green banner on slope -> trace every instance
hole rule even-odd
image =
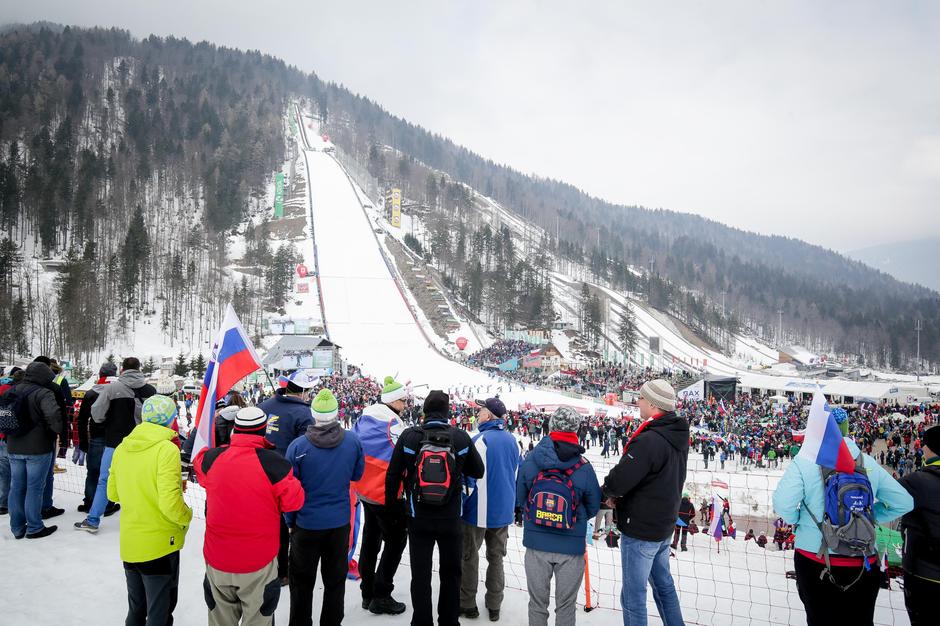
[[[284,195],[284,183],[285,177],[283,173],[276,173],[275,178],[274,213],[274,218],[283,218],[284,209],[283,205]]]

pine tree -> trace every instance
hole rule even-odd
[[[142,371],[145,375],[149,376],[154,373],[156,369],[156,365],[152,356],[150,356],[147,360],[142,367]]]
[[[194,376],[198,379],[202,379],[205,373],[206,367],[206,361],[202,353],[200,353],[190,361],[190,368],[193,372]]]
[[[190,369],[190,365],[184,353],[181,351],[174,366],[174,376],[188,376]]]
[[[635,351],[639,338],[639,334],[634,313],[628,303],[624,308],[621,314],[617,334],[618,341],[622,351],[626,355]]]

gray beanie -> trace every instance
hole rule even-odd
[[[672,412],[676,411],[676,394],[674,389],[668,381],[661,379],[657,379],[646,382],[640,389],[640,396],[648,401],[652,405],[665,411]]]
[[[550,419],[550,430],[554,432],[577,432],[581,421],[581,417],[574,409],[565,406],[561,406],[553,413]]]

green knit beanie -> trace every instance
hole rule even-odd
[[[169,427],[177,416],[178,410],[177,403],[165,395],[153,395],[146,399],[143,403],[141,410],[141,421],[145,423],[153,423],[165,427]]]
[[[336,420],[338,415],[338,403],[333,393],[328,389],[324,388],[316,395],[311,404],[312,415],[318,424],[323,424],[332,422]]]
[[[384,385],[382,390],[381,399],[382,403],[387,404],[405,398],[407,394],[407,390],[402,384],[394,380],[393,376],[386,376],[384,380]]]

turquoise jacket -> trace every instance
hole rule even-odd
[[[786,523],[795,524],[795,548],[816,554],[819,550],[822,542],[822,536],[812,517],[802,508],[807,506],[817,520],[823,520],[824,500],[824,490],[819,466],[803,457],[797,456],[786,470],[773,495],[773,508]],[[913,498],[875,459],[863,454],[863,463],[871,483],[875,501],[873,512],[876,523],[885,523],[897,518],[913,509]],[[853,457],[857,457],[860,452],[859,447],[847,436],[845,440]]]

